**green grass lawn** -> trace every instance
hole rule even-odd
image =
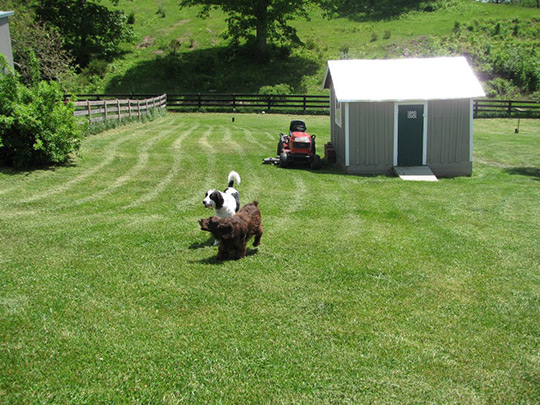
[[[274,155],[279,132],[288,129],[289,115],[236,115],[234,124],[230,114],[170,114],[151,123],[129,125],[86,138],[81,154],[71,166],[28,172],[0,171],[0,403],[9,403],[393,403],[535,403],[540,396],[540,165],[540,120],[521,120],[519,134],[513,134],[518,120],[476,120],[475,125],[475,159],[473,177],[443,179],[437,183],[405,182],[392,176],[360,177],[343,174],[338,168],[326,166],[318,172],[261,165],[262,159]],[[266,232],[258,249],[250,247],[246,259],[217,263],[209,235],[199,230],[197,219],[211,215],[200,202],[208,188],[225,188],[227,172],[237,170],[243,179],[238,187],[243,204],[258,199]],[[328,117],[305,117],[309,131],[318,135],[319,149],[328,139]]]

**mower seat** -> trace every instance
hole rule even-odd
[[[290,133],[295,132],[306,132],[306,126],[304,122],[300,120],[292,120],[290,124]]]

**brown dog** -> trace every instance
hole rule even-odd
[[[246,253],[246,242],[253,236],[255,236],[253,246],[258,246],[263,233],[260,211],[258,207],[258,201],[253,201],[252,203],[244,205],[235,215],[230,218],[223,218],[215,216],[205,219],[199,219],[201,230],[211,232],[216,239],[219,240],[219,245],[217,259],[222,260],[229,258],[229,252],[233,259],[239,259],[245,257]]]

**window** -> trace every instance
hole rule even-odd
[[[336,98],[335,101],[335,123],[339,126],[341,127],[341,123],[342,119],[341,114],[341,104]]]

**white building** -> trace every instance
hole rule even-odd
[[[12,11],[0,11],[0,54],[3,54],[7,59],[9,64],[13,67],[13,59],[10,34],[8,17],[12,16],[15,13]]]
[[[464,57],[439,57],[386,60],[329,60],[322,87],[330,89],[331,122],[330,126],[331,140],[336,150],[337,161],[348,173],[365,174],[389,174],[401,167],[423,167],[430,170],[437,176],[446,177],[472,174],[473,125],[473,98],[485,96],[481,85]]]

